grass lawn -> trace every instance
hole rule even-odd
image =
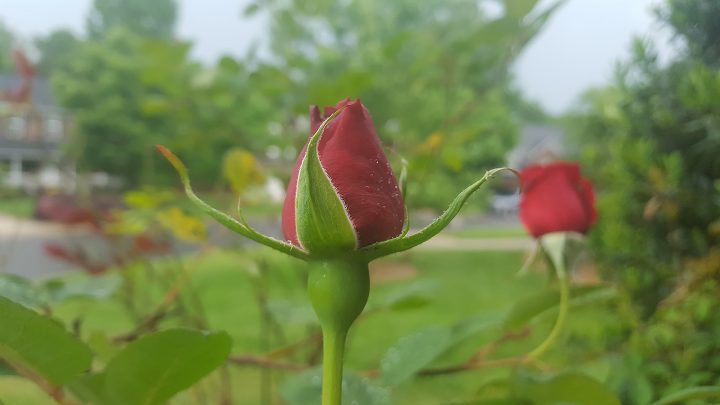
[[[25,218],[31,217],[35,206],[35,199],[31,197],[0,197],[0,215],[6,215]]]
[[[527,237],[528,235],[526,230],[520,226],[515,227],[489,228],[471,228],[447,232],[449,235],[461,238],[499,238],[522,237]]]
[[[347,355],[347,368],[354,370],[377,369],[379,361],[390,346],[403,336],[430,326],[450,324],[473,315],[504,312],[516,299],[543,290],[546,277],[536,273],[520,278],[515,275],[523,260],[522,254],[513,252],[417,252],[397,256],[384,263],[385,269],[397,264],[416,271],[410,279],[378,283],[372,287],[369,308],[376,307],[399,288],[411,282],[422,282],[428,286],[429,304],[415,309],[375,311],[363,318],[353,329]],[[269,298],[276,304],[286,303],[283,333],[287,344],[306,336],[312,326],[307,324],[307,299],[303,290],[304,264],[263,250],[244,253],[230,252],[215,252],[203,258],[188,258],[188,266],[196,266],[192,274],[192,286],[202,304],[202,310],[211,330],[225,330],[233,336],[235,354],[260,353],[263,344],[258,335],[260,317],[253,293],[253,259],[262,259],[270,269],[268,284]],[[470,399],[484,381],[511,370],[493,369],[444,376],[415,378],[394,388],[392,404],[424,405],[446,404]],[[56,308],[55,315],[67,324],[81,316],[83,339],[90,342],[101,360],[110,356],[104,337],[126,332],[133,325],[118,299],[99,302],[79,301],[68,302]],[[43,405],[53,403],[34,386],[16,377],[0,377],[0,399],[4,405]],[[258,368],[230,366],[234,404],[258,404],[261,372]],[[602,308],[583,308],[571,314],[571,333],[574,338],[597,339],[601,332],[600,325],[612,322],[612,314]],[[521,343],[507,347],[502,355],[519,354],[541,340],[553,322],[553,313],[539,318],[533,334]],[[478,336],[442,358],[441,363],[456,363],[465,359],[487,340],[488,336]],[[172,404],[217,403],[206,398],[212,398],[214,379],[208,378],[203,384],[206,400],[197,400],[198,390],[182,394]],[[275,387],[295,373],[273,371]],[[548,363],[565,361],[557,348],[546,356]],[[142,307],[152,308],[160,295],[151,293]],[[173,321],[167,321],[162,327],[173,327]],[[275,395],[274,404],[280,404],[279,395]],[[143,284],[137,288],[152,289]],[[148,271],[139,268],[132,271]]]

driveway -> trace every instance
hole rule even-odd
[[[50,223],[4,216],[0,216],[0,271],[32,278],[41,278],[52,277],[74,269],[70,265],[47,256],[43,247],[49,243],[58,243],[68,246],[79,245],[93,257],[102,260],[104,255],[109,255],[109,248],[103,240],[92,235],[88,228],[81,226],[66,226]],[[533,249],[534,241],[528,237],[458,238],[442,233],[418,248],[425,250],[461,251],[478,250],[526,251]],[[214,223],[209,230],[211,244],[228,248],[241,245],[253,245],[255,244]],[[460,217],[453,221],[451,228],[456,229],[488,226],[495,227],[503,223],[512,225],[517,223],[500,218]],[[280,237],[280,225],[278,219],[258,218],[250,221],[257,230],[275,237]],[[419,227],[432,220],[418,215],[415,222]],[[189,251],[188,247],[178,246],[179,251]]]

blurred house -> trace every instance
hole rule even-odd
[[[521,131],[518,143],[508,156],[508,163],[510,167],[520,170],[526,166],[533,164],[540,164],[547,163],[562,158],[567,151],[565,143],[565,135],[562,129],[549,125],[544,125],[532,124],[524,127]]]
[[[562,158],[568,150],[565,141],[565,134],[560,128],[549,125],[540,125],[534,124],[525,126],[521,131],[517,144],[508,155],[508,166],[517,170],[532,164],[542,164],[551,162]],[[500,182],[500,186],[495,188],[495,193],[491,200],[491,207],[494,213],[504,216],[511,216],[518,212],[520,197],[518,191],[519,183],[514,175],[504,173]]]
[[[0,185],[11,188],[22,189],[27,192],[33,193],[43,189],[65,189],[69,187],[68,178],[73,176],[72,166],[62,160],[61,146],[68,136],[72,122],[70,116],[57,106],[47,80],[36,76],[34,67],[30,64],[21,52],[16,51],[14,55],[17,73],[0,73]]]

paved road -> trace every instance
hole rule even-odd
[[[101,261],[110,255],[110,249],[103,240],[93,236],[86,227],[69,227],[28,220],[20,220],[8,217],[0,216],[0,271],[35,278],[51,277],[73,269],[71,266],[46,255],[43,248],[47,243],[58,243],[69,247],[80,246],[91,258]],[[447,235],[440,235],[421,245],[420,249],[444,250],[531,250],[534,242],[529,238],[522,237],[469,239],[452,237]],[[464,228],[488,226],[494,228],[505,226],[516,227],[518,222],[506,218],[484,217],[461,217],[452,222],[451,229],[455,230]],[[212,245],[227,247],[254,244],[220,226],[212,225],[209,230]],[[279,221],[272,219],[260,219],[251,221],[254,227],[260,231],[275,237],[281,237]],[[419,227],[431,221],[434,217],[422,214],[414,215],[414,223]],[[188,247],[179,247],[178,249],[187,251]]]

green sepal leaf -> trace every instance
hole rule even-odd
[[[496,174],[504,170],[508,170],[517,175],[515,170],[508,168],[496,168],[486,172],[484,176],[457,195],[445,212],[420,231],[409,236],[401,235],[392,239],[367,246],[359,250],[367,262],[378,258],[410,249],[432,238],[444,229],[453,220],[469,197]]]
[[[344,204],[323,167],[319,158],[318,145],[327,124],[343,109],[339,109],[325,120],[308,142],[306,153],[299,170],[297,185],[295,207],[295,216],[298,239],[304,248],[313,255],[331,255],[356,250],[358,246],[358,239]]]
[[[62,385],[76,378],[90,367],[92,354],[87,346],[65,330],[61,324],[50,318],[43,316],[28,308],[0,296],[0,356],[12,366],[40,377],[55,385]]]
[[[243,220],[240,221],[214,208],[198,197],[192,189],[189,178],[187,169],[181,160],[165,147],[157,144],[156,147],[175,169],[180,177],[184,187],[187,196],[198,208],[232,231],[240,234],[252,240],[291,256],[305,260],[309,258],[308,254],[292,245],[262,234],[258,232],[250,226]]]

